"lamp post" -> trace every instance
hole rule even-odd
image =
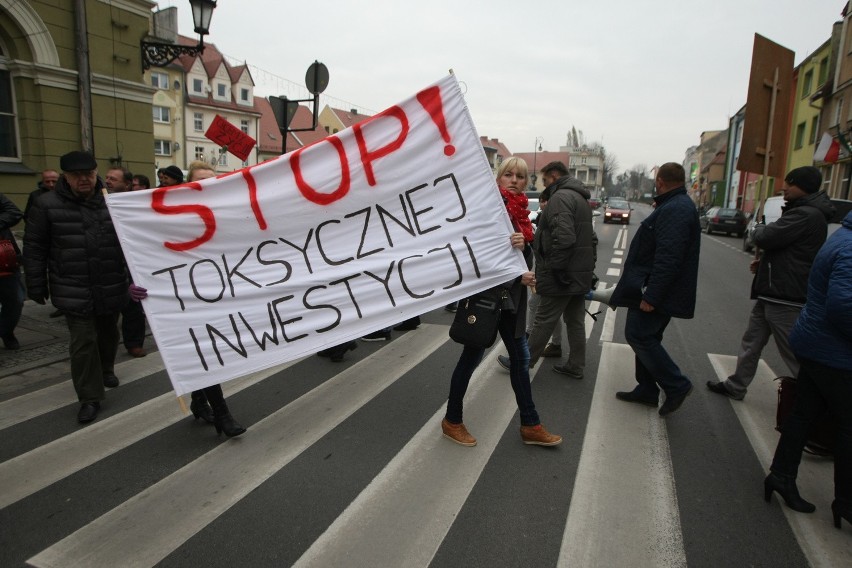
[[[189,0],[193,16],[194,30],[199,36],[199,43],[195,46],[186,46],[170,43],[141,41],[141,58],[143,70],[146,70],[153,66],[158,67],[164,67],[181,55],[189,55],[195,57],[203,53],[205,47],[203,41],[204,36],[208,34],[213,11],[216,7],[218,0]]]
[[[533,169],[532,173],[530,177],[531,183],[531,191],[536,191],[537,177],[536,169],[537,159],[537,152],[542,150],[541,142],[543,142],[543,137],[536,137],[534,144],[534,158]]]

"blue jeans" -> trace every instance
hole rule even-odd
[[[0,337],[4,337],[12,335],[21,317],[24,300],[23,289],[21,283],[21,274],[17,269],[15,274],[0,278]]]
[[[539,425],[540,420],[532,398],[529,371],[529,353],[525,336],[515,338],[516,314],[510,311],[503,311],[499,323],[499,333],[508,353],[510,361],[510,379],[520,414],[521,424],[525,426]],[[463,400],[470,380],[474,371],[483,358],[486,349],[465,346],[452,375],[450,390],[447,406],[446,418],[450,423],[463,423]]]
[[[672,317],[659,313],[658,311],[644,312],[637,308],[628,309],[625,330],[626,340],[635,353],[636,379],[639,384],[635,390],[636,394],[651,399],[658,396],[660,387],[669,396],[681,395],[691,389],[691,382],[683,374],[662,345],[663,334]]]
[[[834,452],[834,468],[835,498],[846,506],[852,506],[852,412],[852,371],[829,367],[811,360],[802,359],[796,382],[795,401],[793,411],[784,422],[781,434],[770,469],[774,472],[796,477],[803,450],[808,440],[811,423],[828,409],[834,417],[837,430]]]

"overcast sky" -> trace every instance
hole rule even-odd
[[[728,118],[745,103],[754,33],[758,33],[794,51],[796,65],[828,39],[846,1],[834,0],[547,0],[526,2],[498,0],[375,0],[363,1],[219,0],[208,39],[227,55],[270,73],[253,72],[258,95],[285,94],[285,85],[273,79],[273,74],[303,85],[306,68],[317,59],[329,68],[330,82],[326,93],[340,100],[320,101],[343,107],[341,100],[379,112],[443,77],[451,67],[466,90],[465,97],[479,134],[503,141],[512,152],[532,152],[536,137],[543,137],[543,150],[558,151],[572,125],[583,132],[587,143],[600,142],[617,158],[620,170],[682,160],[687,147],[698,144],[701,131],[726,129]],[[189,0],[162,0],[159,7],[178,6],[180,33],[194,38]],[[291,98],[306,96],[293,92]]]

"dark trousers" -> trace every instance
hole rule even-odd
[[[810,425],[828,409],[836,420],[837,434],[834,452],[834,466],[835,498],[847,506],[852,506],[852,371],[829,367],[808,359],[802,359],[796,383],[796,398],[793,411],[784,422],[781,436],[777,445],[771,468],[776,473],[796,477],[803,450],[808,439]]]
[[[0,337],[4,337],[12,335],[20,319],[23,306],[24,298],[20,272],[16,271],[13,275],[0,278]]]
[[[80,402],[92,402],[104,399],[103,374],[114,372],[114,364],[119,338],[118,323],[118,312],[111,314],[83,317],[66,314],[66,320],[70,334],[69,352],[71,359],[71,373],[74,386]]]
[[[503,311],[499,323],[499,333],[508,353],[510,361],[510,380],[519,410],[522,425],[531,426],[541,423],[532,398],[529,371],[529,352],[525,336],[515,339],[516,317],[513,312]],[[446,418],[451,423],[463,423],[463,399],[473,373],[484,355],[485,349],[465,346],[452,375]]]
[[[662,345],[663,334],[672,317],[659,313],[658,311],[644,312],[637,308],[628,309],[625,330],[626,340],[635,353],[636,379],[639,384],[636,390],[637,394],[650,399],[658,396],[659,387],[669,396],[677,396],[689,390],[691,383],[683,374]]]
[[[140,302],[130,301],[121,313],[122,317],[121,330],[124,346],[127,349],[143,346],[145,335],[145,316],[144,311]]]

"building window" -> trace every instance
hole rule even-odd
[[[812,118],[809,142],[811,145],[815,144],[817,137],[817,133],[819,121],[819,116],[817,115]]]
[[[809,69],[805,74],[803,79],[802,94],[802,98],[810,95],[813,85],[813,69]]]
[[[801,149],[803,146],[805,136],[806,126],[806,122],[801,122],[803,123],[798,124],[796,130],[794,146],[795,150]]]
[[[837,100],[835,111],[834,121],[833,125],[839,125],[842,117],[843,98],[842,97]]]
[[[826,56],[820,60],[819,67],[818,84],[823,85],[826,81],[828,77],[828,57]]]
[[[226,151],[220,151],[218,159],[218,165],[221,166],[227,166],[228,162],[227,158],[228,154]]]
[[[241,88],[240,93],[240,95],[241,101],[245,102],[249,102],[249,89],[245,88]]]
[[[154,155],[169,156],[172,154],[171,142],[164,140],[154,140]]]
[[[201,161],[205,161],[204,147],[202,146],[195,146],[194,151],[195,159]]]
[[[4,58],[0,57],[0,160],[19,159],[17,120],[15,109],[15,99],[13,95],[12,82],[9,71],[4,68],[2,64]]]
[[[192,81],[192,92],[195,94],[203,94],[203,82],[201,79],[195,78]]]
[[[170,110],[168,107],[154,106],[152,108],[154,122],[163,123],[170,123]]]
[[[225,84],[217,84],[217,94],[219,98],[225,98],[226,96],[226,92],[227,88]]]
[[[194,129],[196,132],[200,132],[204,130],[203,123],[203,113],[194,113],[193,117],[194,117],[193,124],[194,122]]]
[[[169,90],[169,79],[168,74],[161,72],[151,72],[151,85],[155,88],[163,90]]]
[[[241,126],[240,127],[243,133],[249,134],[249,121],[244,119],[243,118],[240,122]]]

